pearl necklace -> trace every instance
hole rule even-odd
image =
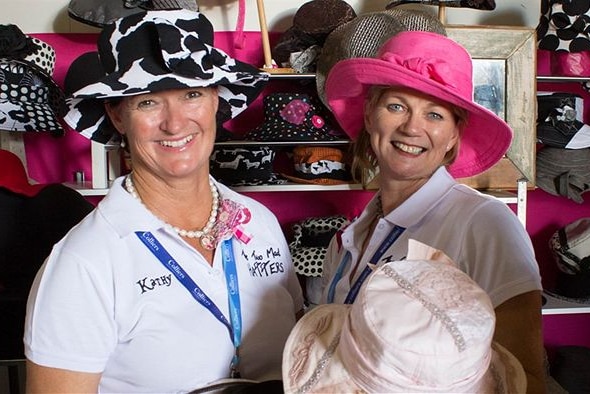
[[[214,228],[218,212],[219,202],[219,193],[213,181],[209,178],[209,183],[213,199],[212,202],[211,212],[208,221],[202,230],[185,230],[167,223],[166,224],[182,237],[201,239],[201,245],[211,251],[215,245],[215,239],[214,235],[210,234],[213,229]],[[141,202],[141,199],[135,189],[132,178],[130,173],[125,180],[125,189],[136,199]]]

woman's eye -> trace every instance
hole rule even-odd
[[[388,104],[387,106],[388,110],[395,112],[399,112],[404,110],[404,108],[401,104],[397,104],[393,103],[395,104]]]
[[[147,109],[152,107],[155,106],[156,102],[150,99],[146,99],[146,100],[139,101],[137,104],[137,108],[140,109]]]
[[[199,91],[194,90],[196,91],[191,91],[187,92],[187,98],[191,99],[194,98],[198,98],[202,96],[202,93]]]
[[[430,112],[429,115],[432,119],[439,120],[445,119],[444,118],[441,114],[434,112]]]

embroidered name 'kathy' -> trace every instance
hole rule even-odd
[[[147,293],[145,292],[153,290],[157,287],[165,286],[167,287],[171,285],[172,281],[172,273],[167,275],[163,275],[159,277],[153,278],[148,278],[146,277],[136,282],[138,284],[142,294]]]

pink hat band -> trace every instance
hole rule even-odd
[[[326,94],[329,107],[345,132],[354,140],[364,128],[364,105],[367,93],[371,86],[385,86],[409,88],[464,109],[468,112],[469,116],[467,124],[462,133],[459,153],[455,161],[449,168],[450,173],[457,178],[474,176],[490,168],[502,158],[508,149],[512,140],[512,131],[506,122],[486,108],[474,102],[473,69],[471,56],[460,44],[445,36],[436,33],[421,31],[403,31],[390,38],[380,49],[375,58],[351,58],[339,62],[330,70],[326,83]]]
[[[388,51],[380,55],[382,59],[403,68],[425,79],[431,80],[448,89],[455,91],[457,96],[464,97],[467,101],[472,99],[472,69],[459,70],[447,61],[443,59],[435,57],[423,57],[405,58],[401,55]]]

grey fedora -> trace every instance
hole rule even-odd
[[[590,148],[578,149],[567,149],[547,146],[538,151],[536,155],[536,185],[545,191],[553,195],[565,197],[579,203],[583,202],[582,194],[590,189]]]

